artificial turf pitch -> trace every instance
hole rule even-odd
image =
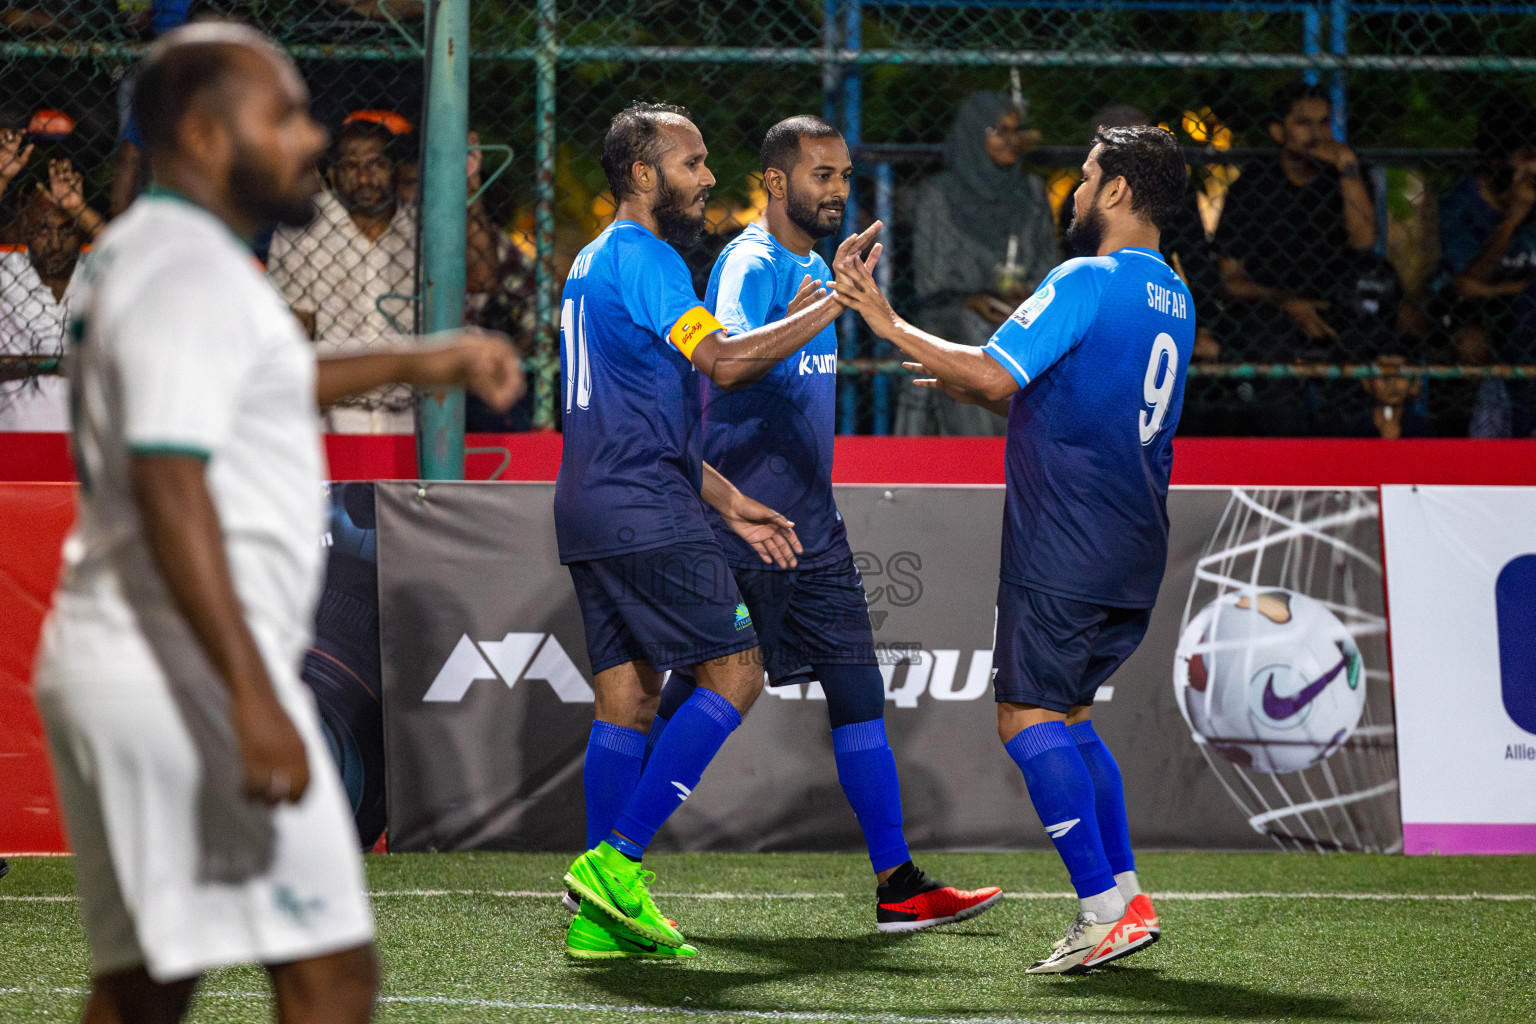
[[[1138,864],[1162,918],[1163,940],[1146,951],[1084,977],[1032,978],[1021,969],[1046,951],[1074,912],[1060,864],[1052,854],[930,854],[918,859],[931,872],[962,886],[998,884],[1014,896],[979,919],[907,937],[875,935],[868,864],[858,856],[817,854],[679,855],[647,858],[658,873],[658,902],[704,952],[690,963],[573,964],[561,952],[566,916],[553,897],[568,856],[484,853],[368,857],[384,974],[378,1020],[408,1022],[568,1021],[637,1024],[726,1021],[1049,1022],[1445,1021],[1536,1022],[1536,858],[1426,858],[1277,854],[1148,854]],[[0,885],[0,1023],[75,1020],[88,977],[86,950],[72,897],[72,863],[66,858],[18,858]],[[194,1021],[266,1021],[272,1014],[261,972],[244,967],[206,975],[190,1018]]]

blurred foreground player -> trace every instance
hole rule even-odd
[[[231,964],[266,964],[283,1022],[360,1022],[369,1018],[376,985],[371,916],[350,813],[299,669],[313,623],[325,521],[317,405],[397,379],[430,386],[464,382],[494,405],[508,405],[522,389],[521,369],[506,341],[469,333],[444,346],[321,361],[245,243],[272,223],[301,224],[312,215],[325,132],[307,115],[307,91],[290,61],[258,32],[230,25],[203,24],[170,33],[152,47],[139,72],[135,107],[155,185],[105,232],[70,330],[75,461],[81,484],[79,520],[65,547],[65,572],[44,637],[36,684],[71,843],[94,980],[83,1018],[90,1023],[180,1020],[202,971]]]
[[[1003,893],[996,886],[966,892],[929,877],[912,862],[905,839],[899,781],[884,723],[885,687],[877,662],[865,593],[832,492],[837,344],[835,326],[827,325],[799,351],[752,384],[732,391],[706,382],[704,458],[743,491],[793,519],[802,548],[795,567],[768,566],[717,517],[709,517],[755,625],[771,686],[819,681],[825,695],[839,780],[863,832],[876,882],[876,929],[886,932],[916,931],[973,917],[999,902]],[[811,246],[841,227],[853,168],[842,134],[819,118],[801,115],[781,122],[768,131],[760,153],[768,202],[762,222],[752,224],[728,244],[715,263],[705,303],[732,335],[754,331],[820,299],[832,272]],[[681,669],[668,680],[648,741],[654,743],[694,686]]]
[[[1140,644],[1164,573],[1168,538],[1166,496],[1186,371],[1194,339],[1194,307],[1184,284],[1158,254],[1160,228],[1176,215],[1186,184],[1186,166],[1173,136],[1158,127],[1100,129],[1084,166],[1068,239],[1083,256],[1059,265],[981,350],[927,336],[896,317],[869,275],[850,263],[838,266],[835,287],[877,332],[918,362],[909,367],[933,375],[920,383],[1008,416],[1005,517],[993,665],[1000,738],[1023,772],[1034,806],[1068,868],[1082,907],[1077,917],[1050,953],[1027,970],[1032,973],[1081,973],[1149,945],[1160,933],[1155,911],[1136,880],[1119,769],[1089,721],[1095,692]]]
[[[582,902],[566,943],[572,957],[696,955],[650,898],[640,858],[658,830],[698,783],[704,770],[762,690],[763,674],[756,632],[705,510],[706,501],[767,561],[793,566],[798,544],[789,521],[742,494],[702,460],[699,372],[726,388],[754,382],[832,323],[844,307],[835,297],[825,296],[779,322],[731,338],[695,295],[687,267],[673,245],[688,243],[702,231],[712,177],[702,136],[682,108],[638,102],[615,117],[603,142],[602,165],[618,206],[616,220],[577,256],[564,286],[561,311],[564,445],[554,504],[560,560],[569,567],[579,602],[594,681],[596,715],[584,765],[590,847],[564,877]],[[646,737],[659,697],[662,672],[691,667],[700,685],[678,711],[641,771]],[[843,245],[853,261],[879,229],[878,223]]]

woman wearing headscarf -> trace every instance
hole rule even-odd
[[[1057,263],[1056,235],[1043,180],[1021,170],[1025,135],[1019,110],[1005,93],[985,91],[973,93],[962,104],[945,142],[945,170],[923,182],[916,197],[913,263],[920,309],[914,321],[930,334],[980,346]],[[998,435],[1005,433],[1005,420],[976,406],[957,404],[934,389],[902,388],[895,422],[897,434]]]

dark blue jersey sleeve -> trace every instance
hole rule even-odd
[[[1007,370],[1022,389],[1082,340],[1094,320],[1102,287],[1102,270],[1085,260],[1072,260],[1053,270],[1029,299],[1022,303],[1007,321],[999,327],[983,350]]]

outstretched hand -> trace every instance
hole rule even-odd
[[[449,344],[438,350],[445,359],[440,372],[428,376],[439,378],[431,382],[440,385],[461,385],[498,412],[505,412],[526,392],[526,379],[521,358],[507,336],[471,326],[451,335]]]
[[[995,411],[995,403],[978,393],[946,380],[931,375],[932,372],[923,363],[907,361],[902,364],[905,369],[917,373],[930,375],[914,379],[913,384],[918,387],[939,390],[958,403],[975,405]]]
[[[755,550],[764,562],[776,565],[782,569],[793,568],[797,563],[796,556],[804,550],[793,529],[794,523],[768,507],[744,495],[740,495],[734,502],[730,510],[722,513],[722,517],[732,530]]]
[[[6,129],[0,132],[0,184],[7,184],[19,174],[27,165],[35,149],[34,145],[26,142],[25,133],[18,129]]]
[[[834,262],[835,279],[832,284],[835,294],[846,305],[860,314],[879,337],[887,337],[897,322],[897,317],[875,279],[874,272],[883,253],[883,244],[875,243],[867,258],[859,258],[863,245],[882,225],[877,221],[861,235],[852,236],[840,246]]]
[[[788,305],[786,316],[793,316],[824,298],[829,293],[823,286],[824,282],[812,279],[811,275],[807,274],[802,280],[795,295]]]

